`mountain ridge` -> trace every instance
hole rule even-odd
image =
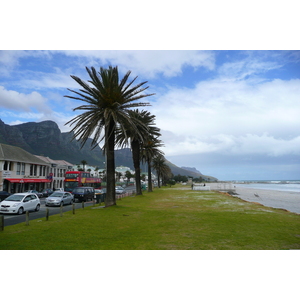
[[[73,132],[61,132],[58,126],[55,122],[50,120],[39,122],[29,122],[16,125],[6,125],[0,118],[0,143],[6,144],[19,147],[34,155],[40,155],[47,156],[55,160],[64,160],[74,164],[78,164],[84,159],[90,165],[98,166],[100,168],[105,168],[105,157],[100,147],[98,145],[91,151],[91,145],[92,139],[88,139],[85,145],[81,146],[80,142],[73,138]],[[115,158],[116,166],[122,165],[134,169],[132,158],[131,149],[127,148],[115,150]],[[166,160],[174,175],[181,175],[193,177],[199,177],[199,176],[216,179],[214,177],[200,174],[191,170],[183,169]],[[189,168],[197,170],[195,168]]]

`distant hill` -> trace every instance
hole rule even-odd
[[[37,123],[35,122],[30,122],[17,125],[7,125],[0,119],[0,143],[6,144],[19,147],[35,155],[42,155],[55,160],[65,160],[73,164],[79,164],[83,159],[90,165],[97,166],[100,168],[104,168],[105,157],[100,147],[98,146],[91,150],[91,143],[92,139],[88,139],[87,143],[81,148],[80,142],[76,140],[72,140],[73,132],[61,132],[57,124],[50,120]],[[116,150],[115,155],[116,166],[124,165],[134,170],[131,151],[128,147],[124,149]],[[167,161],[174,175],[180,174],[182,175],[194,177],[199,177],[200,172],[194,172],[195,168],[182,169]],[[202,175],[202,177],[214,178],[213,177]]]
[[[181,169],[187,170],[192,172],[197,173],[201,175],[203,174],[194,167],[186,167],[182,166]]]
[[[185,169],[183,168],[181,168],[171,163],[170,161],[166,160],[167,165],[171,168],[172,173],[175,175],[180,175],[197,178],[201,177],[206,180],[214,181],[218,180],[215,177],[201,174],[199,171],[197,172],[190,171],[189,169],[195,170],[198,171],[194,168],[189,168],[185,167]]]

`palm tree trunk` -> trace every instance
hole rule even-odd
[[[106,153],[106,164],[107,186],[105,202],[105,207],[116,205],[115,186],[115,159],[114,150],[115,140],[114,123],[112,120],[105,128]]]
[[[151,169],[151,161],[149,160],[147,161],[148,167],[148,192],[153,192],[152,186],[152,182]]]
[[[134,139],[131,143],[131,147],[132,151],[133,161],[135,172],[136,190],[136,195],[142,195],[141,182],[141,177],[140,172],[141,174],[140,163],[140,146],[139,141],[135,140]]]

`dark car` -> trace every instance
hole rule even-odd
[[[9,193],[6,191],[0,191],[0,202],[5,199],[9,196],[12,194],[10,193]]]
[[[42,193],[37,191],[38,190],[28,190],[24,192],[27,193],[31,193],[35,194],[40,198],[44,197],[43,196],[43,194]]]
[[[76,187],[72,192],[72,193],[74,197],[74,202],[85,202],[89,200],[93,200],[94,198],[95,191],[94,188],[90,187]]]
[[[51,195],[53,192],[53,190],[49,188],[45,189],[42,190],[43,197],[47,197]]]

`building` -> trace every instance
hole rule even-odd
[[[22,192],[28,190],[41,190],[49,184],[51,183],[52,179],[50,175],[50,168],[48,164],[44,161],[22,149],[21,148],[4,144],[0,144],[0,190],[7,191],[11,193]]]
[[[38,158],[42,160],[47,163],[50,168],[49,171],[50,177],[51,175],[52,180],[50,184],[48,184],[47,188],[55,189],[60,188],[64,188],[64,183],[65,175],[66,171],[72,170],[74,165],[63,160],[53,160],[48,157],[40,156],[35,156]]]
[[[4,144],[0,144],[0,191],[4,190],[10,192],[10,193],[23,192],[27,190],[35,190],[40,191],[45,188],[55,189],[64,187],[65,172],[72,169],[73,165],[63,160],[53,160],[48,157],[33,155],[22,149],[21,148]]]

